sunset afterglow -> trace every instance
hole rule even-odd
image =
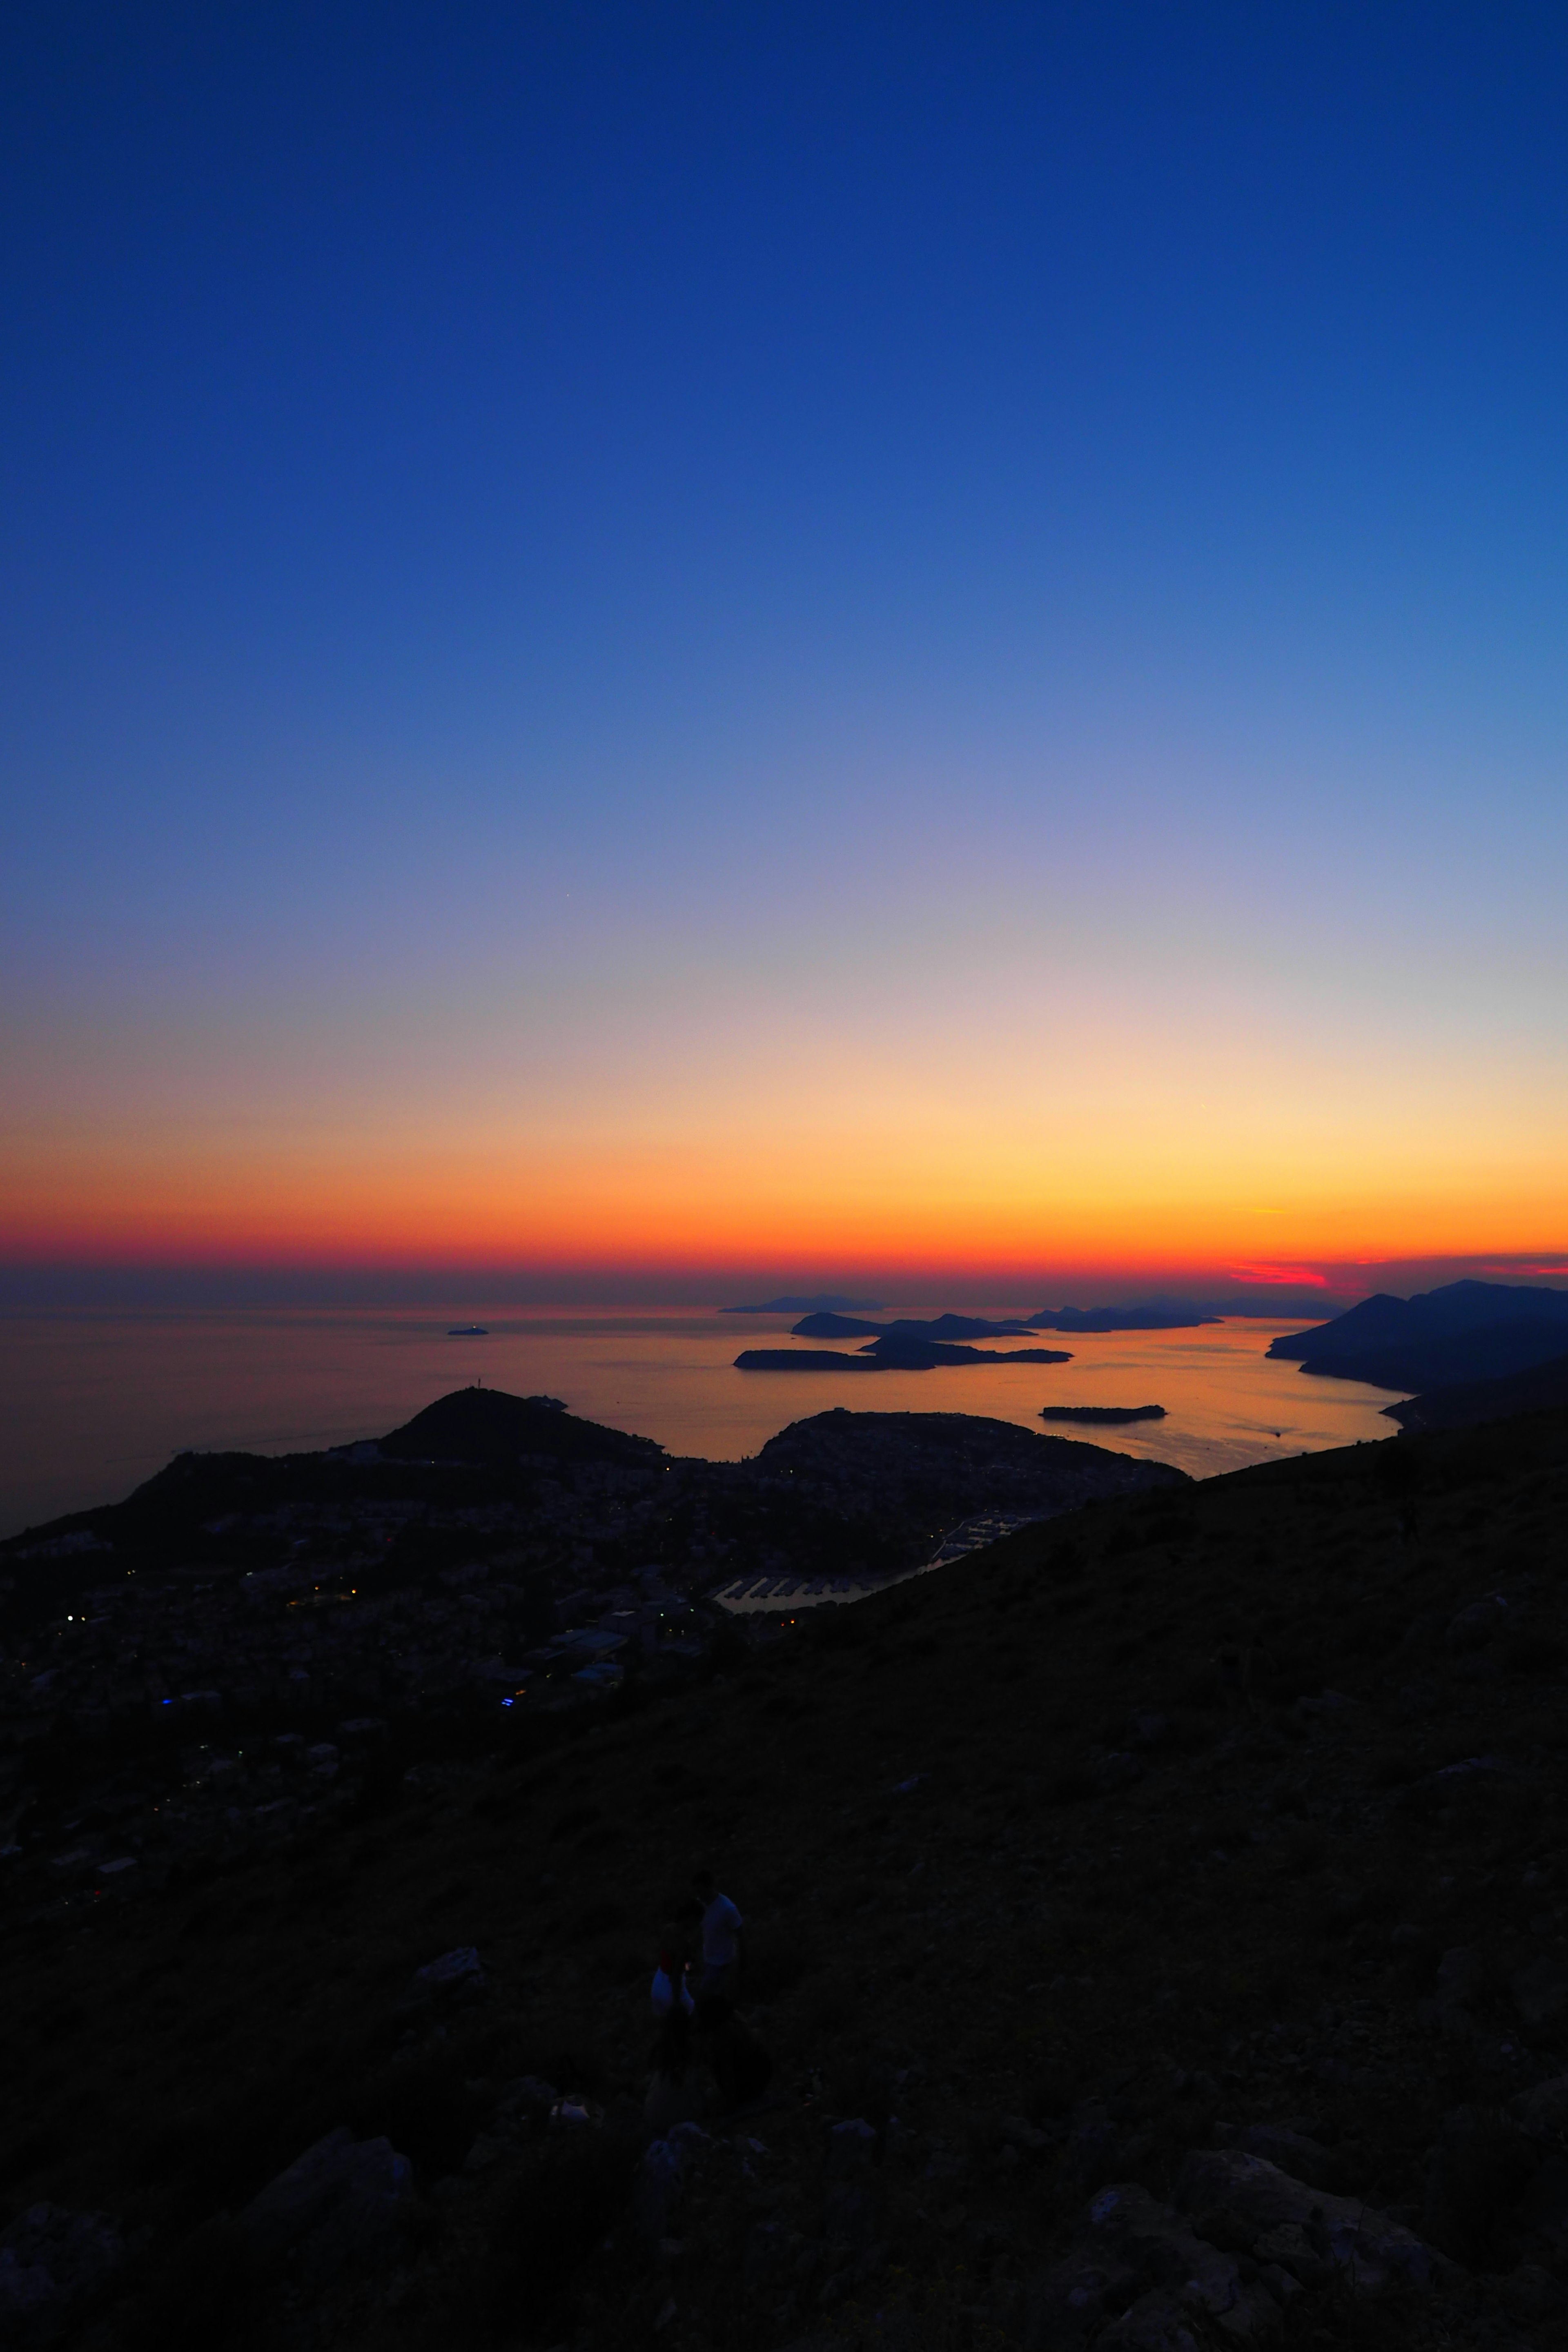
[[[74,56],[18,32],[7,145],[42,209],[10,247],[8,759],[0,1255],[6,1266],[487,1267],[544,1279],[766,1276],[1122,1282],[1194,1272],[1310,1286],[1329,1265],[1414,1259],[1563,1265],[1568,1150],[1561,383],[1563,43],[1541,26],[1415,44],[1395,11],[1342,23],[1131,8],[915,26],[873,10],[773,48],[760,27],[689,47],[658,11],[557,26],[413,14],[388,40],[373,105],[346,16],[253,49],[237,29]]]

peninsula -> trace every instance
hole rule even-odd
[[[1568,1355],[1567,1351],[1531,1369],[1496,1379],[1455,1383],[1421,1393],[1383,1408],[1384,1414],[1408,1431],[1452,1429],[1511,1419],[1521,1414],[1568,1407]]]
[[[1568,1352],[1568,1291],[1540,1286],[1510,1286],[1466,1280],[1406,1298],[1376,1293],[1322,1326],[1275,1338],[1266,1353],[1273,1359],[1299,1360],[1307,1374],[1359,1381],[1384,1388],[1421,1391],[1521,1374]]]

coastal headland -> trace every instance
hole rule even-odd
[[[1271,1357],[1298,1360],[1304,1373],[1358,1381],[1387,1388],[1421,1391],[1518,1375],[1568,1355],[1568,1292],[1537,1285],[1508,1285],[1466,1280],[1406,1298],[1377,1293],[1326,1324],[1275,1339],[1268,1351]]]

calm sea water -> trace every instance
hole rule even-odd
[[[0,1316],[0,1534],[124,1496],[184,1447],[279,1451],[334,1444],[384,1433],[451,1388],[474,1381],[521,1393],[548,1391],[583,1416],[655,1438],[676,1453],[731,1459],[751,1454],[786,1423],[828,1408],[964,1412],[990,1415],[1173,1463],[1200,1477],[1272,1457],[1392,1434],[1381,1412],[1392,1392],[1310,1377],[1264,1353],[1274,1334],[1301,1324],[1237,1319],[1181,1332],[1037,1336],[1073,1350],[1061,1366],[1001,1365],[863,1375],[741,1373],[731,1360],[742,1346],[779,1342],[793,1319],[688,1309],[574,1312],[468,1307],[439,1314],[425,1308],[16,1314]],[[1107,1432],[1038,1422],[1044,1403],[1164,1404],[1168,1420]],[[487,1324],[486,1339],[447,1337],[458,1322]]]

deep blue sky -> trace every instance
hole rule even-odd
[[[1052,1192],[1059,1138],[1014,1118],[1015,1097],[1136,1149],[1142,1115],[1167,1142],[1163,1194],[1211,1200],[1218,1255],[1258,1255],[1253,1193],[1289,1252],[1542,1246],[1562,1160],[1565,672],[1568,16],[1551,6],[229,6],[14,5],[0,25],[3,609],[10,1133],[26,1167],[5,1212],[14,1250],[347,1245],[362,1189],[391,1164],[434,1249],[494,1244],[496,1199],[518,1203],[517,1249],[571,1250],[559,1203],[597,1171],[606,1223],[633,1257],[695,1218],[692,1167],[731,1151],[729,1190],[807,1129],[811,1154],[891,1153],[910,1174],[909,1245],[963,1222],[945,1163],[915,1169],[912,1141],[948,1119],[996,1176],[970,1208],[986,1232],[1022,1232],[1033,1168],[1043,1257],[1103,1185],[1087,1161]],[[757,1205],[795,1237],[873,1231],[858,1195],[800,1205],[805,1174]],[[423,1160],[413,1102],[470,1144],[464,1169]],[[1350,1192],[1291,1192],[1314,1140]],[[637,1199],[670,1203],[638,1240]],[[1215,1172],[1257,1145],[1230,1194]]]

